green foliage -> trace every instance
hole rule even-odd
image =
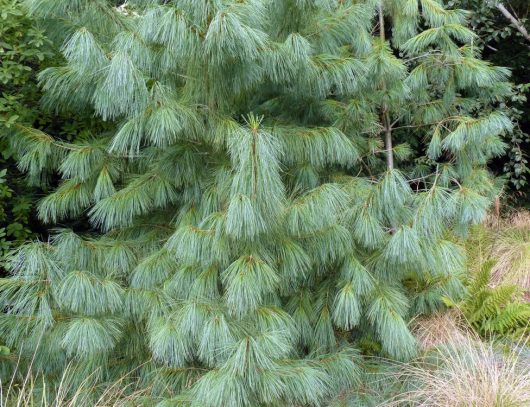
[[[50,64],[62,61],[56,49],[37,20],[28,15],[28,11],[23,2],[16,0],[1,0],[0,5],[0,39],[0,146],[1,152],[0,165],[0,266],[5,273],[5,257],[8,250],[45,231],[35,215],[37,197],[48,191],[49,184],[56,184],[56,175],[51,172],[42,171],[42,166],[50,164],[50,150],[54,140],[43,132],[52,132],[58,140],[68,141],[90,139],[92,131],[103,128],[100,121],[91,117],[91,112],[82,113],[63,112],[59,115],[53,115],[41,108],[40,101],[42,95],[37,82],[37,72]],[[73,168],[74,165],[66,161],[60,171],[67,175],[71,175],[71,171],[81,171],[83,168]],[[22,151],[27,151],[25,159],[16,161],[16,156]],[[29,150],[30,144],[40,142],[38,149]],[[105,194],[105,185],[100,186]]]
[[[482,264],[486,259],[491,258],[496,260],[492,273],[491,285],[497,285],[506,283],[518,286],[526,292],[530,291],[530,212],[521,209],[498,217],[490,216],[489,222],[473,227],[466,244],[468,254],[468,263],[473,273],[477,271],[474,266]]]
[[[27,196],[17,197],[13,196],[13,190],[9,185],[6,178],[7,170],[5,167],[0,173],[0,219],[2,226],[0,229],[0,260],[0,265],[4,266],[3,260],[6,254],[11,248],[13,241],[17,241],[22,242],[32,234],[28,227],[29,219],[29,210],[31,206],[31,202]]]
[[[528,175],[530,171],[527,153],[530,141],[530,123],[527,118],[529,113],[527,99],[527,95],[530,84],[530,79],[527,68],[530,55],[527,41],[521,34],[500,12],[495,6],[497,2],[493,1],[473,0],[450,0],[449,5],[470,10],[470,23],[477,34],[476,45],[480,50],[485,59],[497,64],[511,68],[513,73],[513,80],[516,84],[510,97],[502,107],[516,125],[512,132],[507,133],[504,138],[506,143],[510,146],[505,155],[496,165],[498,172],[502,172],[509,181],[509,185],[514,192],[513,197],[520,200],[516,203],[523,204],[527,201],[524,196],[528,193]],[[511,0],[502,3],[519,19],[521,24],[529,31],[530,25],[528,17],[530,10],[526,1],[522,0]]]
[[[0,45],[0,52],[2,56],[0,63],[0,81],[2,92],[0,96],[0,125],[8,127],[12,126],[16,123],[28,121],[28,117],[33,117],[37,113],[27,106],[25,102],[38,97],[38,90],[31,81],[35,74],[34,70],[47,58],[51,57],[50,44],[43,30],[38,28],[31,19],[26,16],[25,11],[18,0],[1,0],[0,5],[1,9],[0,18],[1,23],[0,30],[0,37],[2,41]]]
[[[33,122],[37,114],[34,108],[39,96],[35,80],[35,70],[45,60],[51,56],[49,41],[46,37],[44,31],[36,26],[33,21],[26,16],[24,10],[19,1],[4,0],[0,2],[0,109],[0,148],[2,153],[0,159],[0,268],[5,268],[5,256],[8,250],[17,244],[21,243],[33,234],[29,226],[31,209],[34,203],[30,191],[26,186],[23,180],[23,176],[17,170],[12,160],[13,151],[10,147],[7,139],[9,130],[21,123]]]
[[[515,285],[502,284],[494,287],[490,287],[491,272],[495,264],[494,259],[483,263],[479,272],[471,277],[468,292],[462,302],[456,304],[449,302],[449,304],[459,308],[470,325],[481,335],[488,337],[507,337],[517,340],[523,335],[528,335],[530,315],[530,304],[521,298],[522,289]]]
[[[413,316],[443,309],[442,296],[460,299],[464,256],[453,234],[465,235],[469,226],[482,221],[499,187],[484,165],[505,150],[502,137],[513,125],[496,104],[511,94],[506,72],[477,58],[472,45],[474,36],[465,26],[466,12],[446,9],[434,0],[384,2],[382,20],[393,25],[376,37],[378,8],[374,1],[355,2],[270,0],[266,1],[136,1],[118,6],[109,1],[29,0],[29,10],[49,28],[49,37],[62,44],[63,60],[39,73],[46,109],[94,114],[106,122],[89,126],[90,136],[69,141],[41,129],[18,128],[12,144],[20,168],[36,181],[51,173],[63,181],[37,204],[40,220],[57,225],[86,215],[93,227],[88,234],[60,228],[49,241],[28,243],[10,255],[10,276],[0,280],[0,334],[21,359],[53,381],[69,365],[78,384],[96,367],[93,383],[113,381],[134,369],[131,379],[149,388],[150,404],[196,406],[253,406],[332,405],[358,398],[361,364],[358,348],[403,361],[416,355],[417,346],[407,324]],[[409,144],[424,142],[417,150]]]

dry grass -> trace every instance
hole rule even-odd
[[[46,383],[45,379],[39,375],[34,376],[30,371],[20,383],[11,382],[5,384],[0,382],[0,407],[111,407],[139,406],[135,401],[147,393],[147,389],[139,390],[134,390],[126,382],[125,376],[103,388],[97,388],[90,384],[91,380],[91,374],[79,385],[73,386],[70,371],[68,367],[63,373],[59,384],[51,388]]]
[[[411,326],[412,333],[416,338],[421,350],[426,351],[439,346],[451,343],[463,343],[472,335],[472,331],[467,323],[463,322],[462,316],[460,315],[458,310],[454,309],[446,312],[442,312],[430,315],[418,317],[412,321]]]
[[[519,211],[503,222],[498,234],[491,245],[491,256],[497,260],[497,262],[492,271],[492,283],[497,284],[504,282],[519,285],[530,292],[530,212],[526,211]]]
[[[49,385],[44,375],[32,371],[33,363],[40,346],[39,340],[27,369],[22,372],[20,368],[21,364],[20,357],[17,361],[9,382],[3,382],[0,378],[0,407],[129,407],[143,405],[139,401],[149,392],[150,388],[138,388],[138,382],[131,379],[142,365],[124,375],[114,382],[96,386],[96,378],[101,372],[97,369],[83,377],[81,382],[78,378],[78,372],[69,365],[63,370],[58,384]]]
[[[395,374],[395,380],[406,382],[406,390],[391,399],[379,405],[383,407],[404,406],[428,407],[530,407],[530,363],[527,346],[515,346],[508,351],[499,348],[495,345],[483,342],[473,338],[467,338],[464,342],[449,344],[429,353],[421,360],[400,366]]]
[[[491,284],[494,286],[502,283],[519,285],[530,295],[530,211],[520,210],[505,218],[498,218],[491,216],[484,224],[474,229],[468,242],[467,249],[470,260],[470,269],[490,258],[496,259],[496,263],[492,271],[492,279]]]

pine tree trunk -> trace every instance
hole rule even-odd
[[[393,149],[392,142],[392,132],[390,119],[386,102],[383,105],[382,117],[383,125],[385,133],[385,148],[387,160],[387,169],[394,169]],[[385,28],[382,0],[379,5],[379,21],[380,37],[383,42],[386,40],[385,35]],[[386,89],[386,85],[383,78],[382,87],[383,91],[387,90]]]

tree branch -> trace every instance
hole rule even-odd
[[[509,12],[503,4],[499,2],[499,3],[496,4],[497,9],[505,16],[518,31],[522,34],[524,38],[530,42],[530,35],[522,23],[515,17]]]

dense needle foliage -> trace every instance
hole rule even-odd
[[[466,11],[447,9],[437,0],[349,1],[321,0],[193,0],[117,2],[101,0],[28,0],[31,12],[50,27],[49,37],[61,42],[66,63],[40,72],[45,108],[95,114],[110,125],[80,142],[69,144],[39,130],[22,129],[12,138],[21,170],[38,179],[44,171],[58,171],[64,182],[39,202],[40,219],[54,225],[87,214],[94,229],[89,235],[59,228],[51,241],[26,244],[11,257],[11,277],[0,281],[0,300],[5,312],[0,321],[2,340],[53,381],[68,364],[77,380],[114,380],[131,371],[151,390],[154,401],[189,406],[330,405],[356,399],[360,374],[359,348],[404,361],[416,354],[416,343],[407,326],[411,317],[441,309],[444,295],[457,300],[464,291],[459,278],[465,261],[456,236],[464,236],[469,225],[482,221],[498,187],[484,165],[505,148],[500,136],[513,124],[496,106],[512,93],[506,71],[478,59],[474,33],[466,27]]]
[[[502,160],[495,160],[495,165],[499,168],[501,163],[504,175],[509,179],[509,186],[513,191],[510,197],[517,199],[519,205],[526,206],[530,203],[528,197],[528,175],[530,171],[528,164],[528,151],[530,151],[530,105],[527,101],[527,96],[530,85],[530,74],[527,68],[530,55],[530,43],[517,28],[497,7],[500,4],[510,11],[517,21],[526,31],[530,30],[530,22],[528,18],[530,11],[530,3],[526,0],[493,1],[473,0],[451,0],[448,4],[469,10],[471,15],[470,24],[478,37],[476,45],[482,49],[481,53],[485,59],[495,64],[511,68],[513,81],[517,84],[515,93],[506,107],[507,114],[511,117],[515,124],[513,131],[505,134],[505,141],[509,146]]]

